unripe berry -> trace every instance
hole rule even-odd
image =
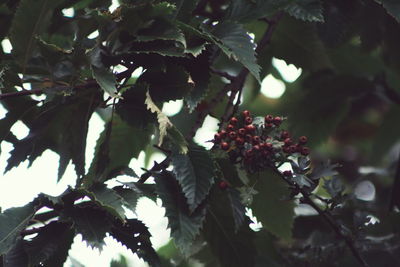
[[[229,184],[225,181],[220,181],[218,185],[221,190],[226,190],[229,186]]]
[[[226,142],[222,142],[220,145],[222,150],[228,150],[229,148],[229,144]]]
[[[252,124],[248,124],[250,125],[246,125],[245,128],[248,133],[253,133],[256,129],[256,127]]]
[[[292,177],[292,171],[288,170],[282,172],[283,176],[288,177]]]
[[[231,139],[232,140],[236,139],[237,135],[238,134],[234,131],[230,131],[232,132],[229,132],[229,136]]]
[[[244,124],[248,124],[247,125],[252,123],[253,119],[250,117],[245,117],[244,122],[246,123]]]
[[[306,136],[302,136],[300,137],[299,138],[299,143],[303,145],[307,143],[308,140]]]
[[[227,129],[228,132],[234,131],[235,128],[234,125],[229,124],[226,129]]]
[[[230,120],[230,124],[235,125],[237,125],[238,121],[239,120],[235,117],[232,117]]]
[[[275,118],[271,115],[267,115],[264,117],[265,123],[272,123],[274,119]]]
[[[244,144],[244,139],[239,137],[238,136],[235,140],[235,144],[239,147],[243,146]]]
[[[301,150],[301,154],[305,156],[309,155],[310,151],[311,150],[307,147],[303,147]]]
[[[278,116],[273,119],[273,123],[277,126],[279,126],[282,122],[282,118]]]
[[[250,112],[248,110],[244,110],[242,113],[243,116],[245,117],[249,117],[250,116]]]
[[[247,133],[246,132],[245,128],[241,128],[238,130],[238,134],[241,136],[243,136]]]

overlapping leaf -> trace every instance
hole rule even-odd
[[[22,207],[11,208],[6,210],[0,214],[0,255],[6,253],[15,243],[19,237],[21,231],[25,229],[28,223],[33,216],[36,211],[35,204],[32,202]]]
[[[290,5],[285,8],[286,11],[292,16],[298,19],[309,21],[323,22],[324,18],[322,12],[323,11],[322,4],[320,0],[301,0],[290,4]]]
[[[271,171],[264,171],[264,172],[253,174],[252,178],[256,185],[258,193],[253,196],[253,200],[250,206],[254,214],[263,225],[264,228],[276,236],[290,241],[292,234],[292,228],[294,220],[294,201],[289,199],[290,192],[285,183],[280,179],[283,179]]]
[[[186,255],[190,254],[191,245],[196,236],[198,235],[202,226],[205,215],[205,211],[204,207],[199,207],[194,212],[190,212],[189,208],[173,173],[167,171],[160,174],[156,174],[156,190],[166,210],[166,215],[168,219],[168,226],[171,230],[171,235],[174,239],[176,245]]]
[[[207,195],[214,181],[215,174],[214,167],[214,163],[207,151],[203,148],[193,143],[189,147],[189,152],[186,154],[180,154],[178,151],[174,151],[171,158],[172,159],[173,171],[178,181],[187,200],[190,211],[194,211]]]

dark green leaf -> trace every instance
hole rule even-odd
[[[103,182],[118,175],[118,173],[114,170],[120,170],[127,167],[132,158],[137,157],[142,149],[143,150],[149,141],[151,129],[139,129],[130,125],[125,122],[116,114],[113,115],[113,120],[109,122],[105,129],[100,136],[97,142],[95,150],[95,156],[93,160],[88,173],[84,179],[84,183],[88,185],[92,184],[94,182]],[[107,131],[108,127],[111,127],[111,133],[107,136]]]
[[[338,174],[339,173],[335,169],[339,167],[339,164],[330,164],[329,160],[324,162],[321,162],[315,166],[314,167],[309,177],[314,180],[317,180],[321,178],[333,176]]]
[[[341,181],[338,177],[334,176],[327,180],[324,180],[324,184],[323,186],[332,198],[334,198],[341,194],[344,190],[345,188]]]
[[[121,255],[120,256],[118,260],[113,259],[110,263],[110,267],[128,267],[128,262],[125,256]]]
[[[227,21],[218,24],[214,27],[209,30],[204,29],[209,35],[214,42],[228,57],[233,59],[241,64],[248,69],[251,74],[260,82],[260,75],[259,77],[260,68],[256,61],[255,46],[250,37],[245,30],[242,25],[232,22]]]
[[[24,70],[28,61],[32,54],[36,43],[36,36],[43,33],[49,25],[52,14],[56,6],[63,2],[60,0],[38,0],[34,2],[27,0],[22,0],[19,4],[18,8],[14,16],[10,32],[10,40],[13,47],[13,52],[18,58]]]
[[[235,230],[236,226],[234,220],[227,193],[220,190],[215,187],[210,194],[209,207],[208,205],[206,219],[204,224],[203,231],[206,240],[212,252],[223,267],[233,267],[254,266],[256,251],[253,242],[254,232],[248,227],[249,219],[246,217],[244,222],[238,231]]]
[[[294,220],[294,201],[289,199],[290,191],[280,176],[271,171],[264,171],[264,172],[253,174],[251,179],[256,183],[255,187],[258,192],[257,194],[253,196],[253,201],[250,206],[254,214],[263,225],[264,228],[276,236],[286,240],[290,240],[292,236],[292,228]]]
[[[104,244],[104,240],[106,233],[110,231],[112,226],[112,223],[107,212],[96,206],[92,205],[85,205],[87,206],[75,207],[64,211],[62,216],[63,220],[69,220],[73,222],[73,227],[75,228],[76,232],[82,235],[82,239],[90,246],[94,248],[102,248]]]
[[[245,217],[246,210],[241,200],[240,192],[237,190],[233,188],[229,188],[227,189],[229,200],[230,200],[233,217],[235,225],[235,231],[238,231],[241,227],[242,225],[245,221],[246,215]]]
[[[75,233],[71,228],[70,225],[58,222],[52,222],[42,228],[34,238],[30,241],[25,243],[26,250],[29,256],[30,263],[36,266],[37,265],[42,264],[42,266],[50,267],[55,266],[62,266],[68,256],[68,252],[72,244]]]
[[[147,228],[141,221],[134,219],[129,219],[124,223],[122,223],[118,220],[115,221],[112,229],[110,233],[111,236],[134,253],[136,253],[139,257],[148,262],[150,266],[160,266],[160,261],[158,256],[151,244],[150,237],[151,236]]]
[[[105,184],[93,184],[89,189],[89,190],[94,196],[96,201],[104,208],[112,214],[122,220],[125,218],[125,212],[122,206],[123,206],[124,202],[123,203],[123,198],[113,190],[108,188]]]
[[[123,201],[123,205],[127,208],[134,212],[135,212],[137,203],[139,198],[141,194],[131,189],[125,188],[124,188],[121,186],[116,186],[118,187],[114,187],[113,189],[118,195],[122,197]]]
[[[116,91],[116,79],[113,73],[109,70],[105,68],[98,68],[94,66],[92,66],[92,70],[93,76],[96,80],[102,89],[110,95],[110,96],[115,97],[117,96]]]
[[[320,0],[301,0],[290,4],[290,5],[285,8],[286,11],[292,16],[298,19],[304,20],[305,21],[309,21],[324,22],[324,18],[322,12],[323,11],[322,4]]]
[[[209,154],[204,148],[192,143],[189,147],[189,152],[184,155],[177,151],[173,152],[171,159],[172,159],[173,170],[185,196],[186,196],[190,211],[194,211],[207,195],[213,182],[215,176],[214,163]]]
[[[2,267],[29,267],[29,261],[28,256],[24,248],[23,240],[19,237],[9,250],[3,257],[3,263]]]
[[[33,202],[32,202],[22,207],[12,208],[6,210],[0,214],[0,255],[6,253],[15,243],[17,239],[20,235],[20,232],[25,229],[31,219],[36,211],[35,206]]]
[[[168,226],[171,230],[171,234],[178,248],[186,255],[190,255],[192,242],[199,233],[205,216],[205,211],[204,207],[198,207],[195,211],[191,213],[184,197],[173,173],[167,171],[160,174],[156,174],[156,190],[166,210],[166,215],[168,219]]]
[[[229,8],[227,16],[230,20],[234,20],[244,22],[261,18],[268,17],[272,15],[278,11],[282,9],[295,0],[251,0],[253,1],[245,0],[233,0]]]

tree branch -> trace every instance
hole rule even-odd
[[[343,231],[343,227],[334,219],[331,213],[327,210],[322,210],[310,197],[311,193],[308,192],[302,188],[300,188],[297,184],[283,176],[281,172],[275,167],[271,166],[274,172],[278,174],[285,182],[297,192],[301,193],[303,200],[303,202],[311,206],[327,223],[334,231],[338,237],[345,241],[347,246],[350,250],[361,266],[366,267],[370,265],[365,261],[356,247],[353,237],[350,234]]]
[[[243,68],[236,77],[229,74],[215,69],[211,69],[211,72],[230,80],[230,83],[224,86],[217,94],[208,104],[207,108],[199,112],[195,124],[187,136],[187,139],[192,139],[195,135],[197,131],[202,125],[206,117],[226,95],[230,90],[231,94],[223,116],[222,117],[219,125],[222,127],[223,123],[235,113],[238,109],[240,102],[241,91],[243,90],[243,86],[249,72],[246,68]],[[260,53],[263,48],[268,45],[271,39],[273,33],[279,21],[283,16],[282,11],[274,17],[266,22],[270,25],[257,45],[255,52]],[[239,98],[235,105],[233,103],[237,94]]]

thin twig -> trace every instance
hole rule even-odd
[[[155,162],[154,163],[153,167],[149,170],[148,170],[143,174],[141,176],[138,181],[138,183],[144,183],[147,179],[151,177],[154,172],[158,172],[164,170],[169,167],[170,163],[171,160],[169,154],[163,161],[159,163]]]
[[[294,188],[298,192],[300,192],[303,198],[303,202],[311,206],[327,223],[334,231],[337,235],[339,237],[344,240],[347,246],[350,250],[355,258],[357,259],[361,266],[366,267],[370,265],[365,261],[356,247],[353,237],[347,233],[343,232],[343,227],[335,220],[330,212],[326,210],[322,210],[310,197],[310,193],[305,190],[301,188],[295,183],[285,178],[279,170],[275,167],[271,167],[275,173],[277,173],[289,186]]]
[[[236,77],[226,72],[220,71],[213,68],[210,68],[210,72],[220,76],[227,79],[228,80],[232,82]]]

